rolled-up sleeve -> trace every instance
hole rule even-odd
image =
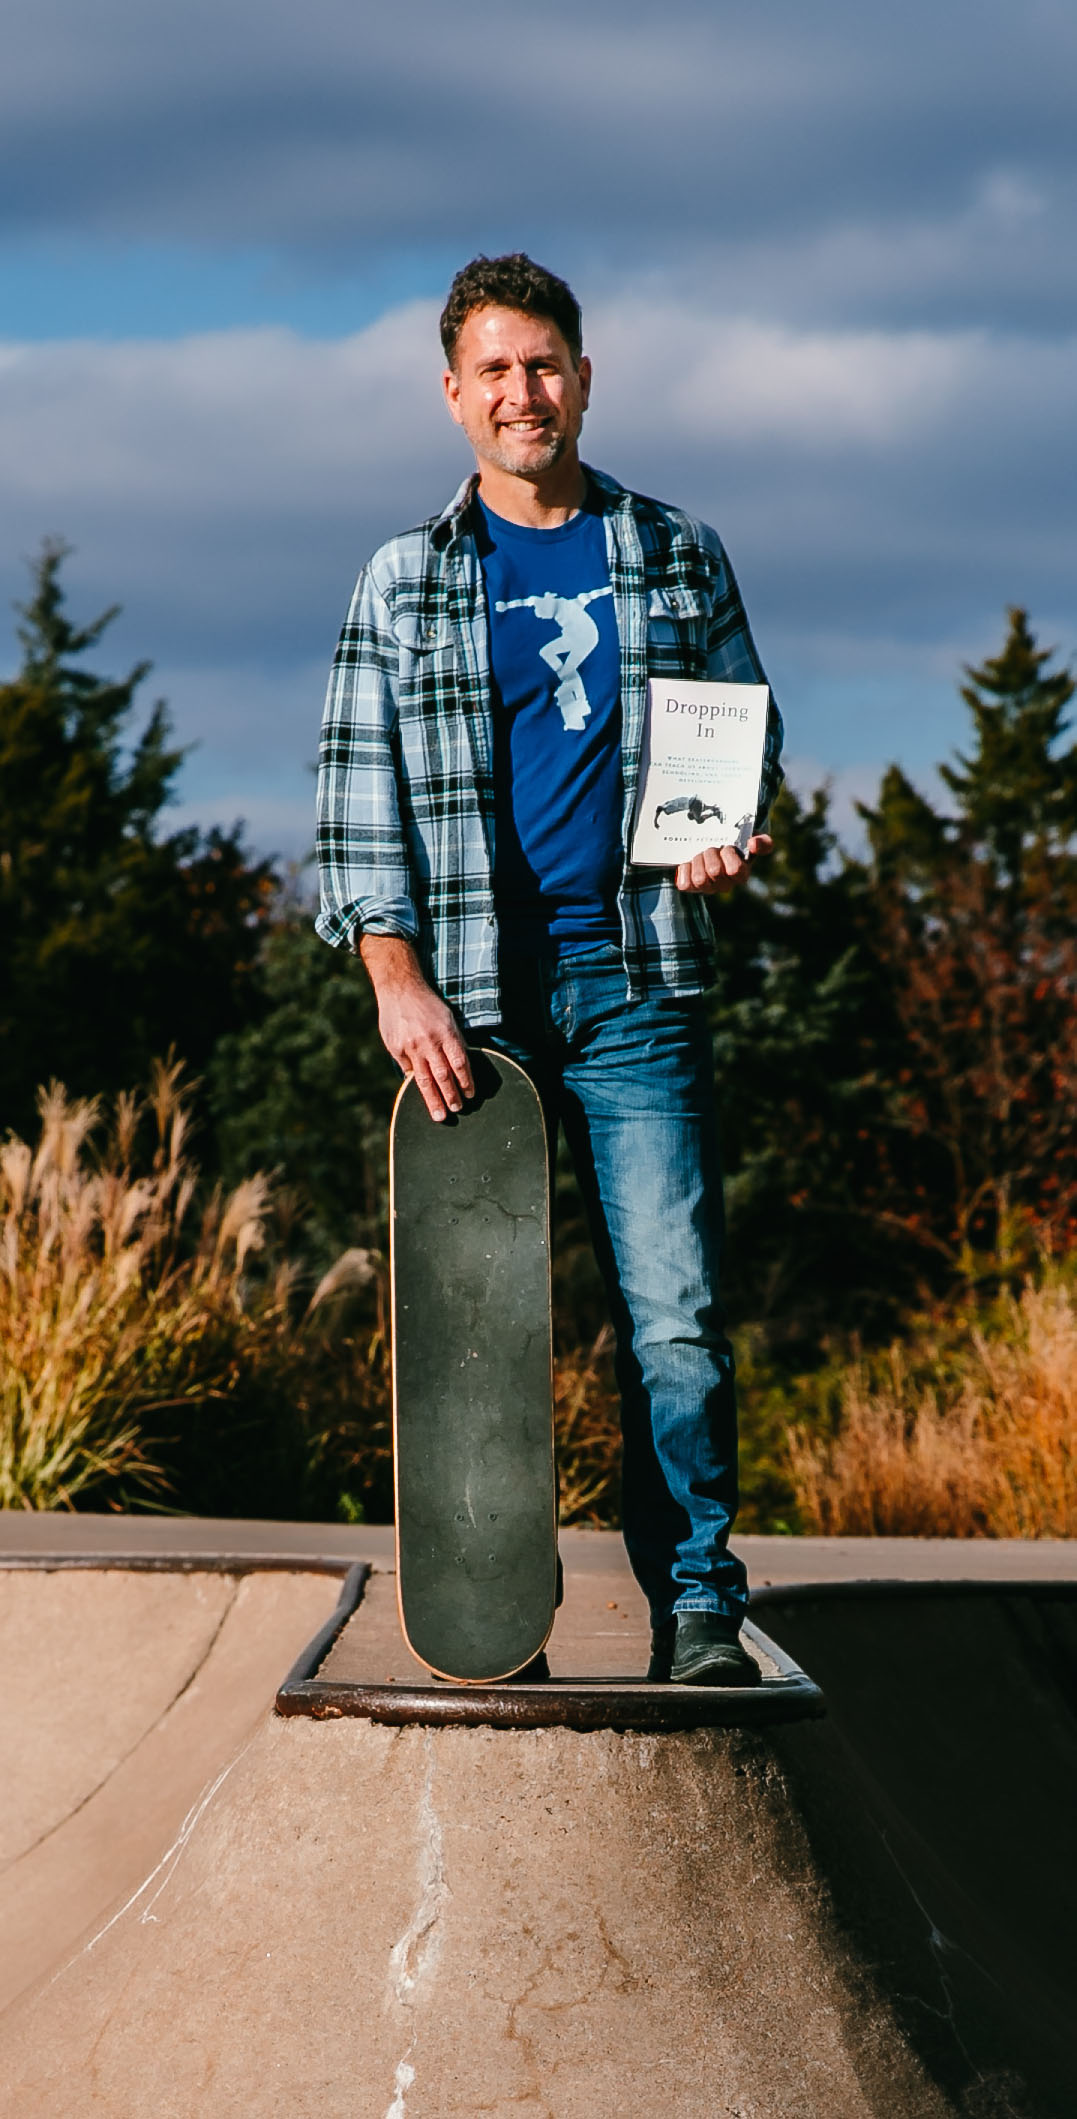
[[[401,815],[397,769],[398,649],[385,599],[368,566],[360,576],[332,665],[322,724],[318,771],[316,847],[321,905],[314,925],[323,939],[336,946],[355,946],[361,932],[416,938],[418,924]]]
[[[719,562],[708,631],[708,676],[711,680],[768,685],[768,717],[755,830],[759,833],[768,829],[770,812],[785,777],[780,762],[784,736],[783,721],[754,642],[733,568],[719,539],[710,531],[708,540]]]

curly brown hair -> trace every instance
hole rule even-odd
[[[491,258],[479,254],[460,270],[454,279],[440,319],[441,340],[449,367],[455,369],[459,335],[468,316],[483,307],[496,306],[551,320],[564,338],[577,366],[582,356],[582,319],[579,305],[567,283],[532,260],[523,252]]]

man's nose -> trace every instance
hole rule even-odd
[[[506,379],[507,395],[514,404],[524,407],[541,400],[543,394],[540,378],[531,371],[523,361],[518,361],[509,369]]]

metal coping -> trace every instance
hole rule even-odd
[[[175,1552],[171,1553],[42,1553],[10,1554],[0,1552],[0,1572],[27,1571],[52,1572],[68,1570],[231,1574],[236,1576],[265,1572],[283,1572],[345,1577],[357,1565],[369,1573],[369,1566],[339,1555]]]
[[[657,1732],[719,1726],[760,1726],[820,1715],[826,1710],[820,1690],[788,1654],[749,1621],[745,1630],[774,1664],[777,1674],[750,1688],[689,1687],[609,1680],[478,1685],[370,1685],[322,1680],[316,1675],[340,1632],[359,1605],[370,1569],[356,1566],[345,1581],[336,1611],[300,1656],[276,1695],[276,1713],[325,1720],[356,1718],[391,1726],[483,1726],[504,1729],[568,1728],[578,1731],[605,1729]]]

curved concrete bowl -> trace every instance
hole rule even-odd
[[[27,1717],[36,1712],[45,1747],[9,1742],[7,1920],[15,1997],[0,2018],[0,2113],[7,2119],[315,2119],[914,2119],[1048,2119],[1074,2108],[1049,2052],[1038,2075],[999,1999],[995,2048],[947,1954],[976,1948],[977,1814],[1005,1791],[963,1739],[984,1740],[966,1687],[945,1684],[948,1654],[963,1653],[981,1692],[990,1657],[968,1599],[952,1591],[866,1596],[773,1599],[765,1623],[793,1654],[817,1650],[836,1714],[761,1727],[632,1728],[575,1726],[557,1711],[540,1727],[453,1724],[438,1705],[410,1718],[264,1711],[301,1638],[316,1637],[293,1684],[315,1683],[343,1623],[325,1578],[218,1572],[35,1574],[9,1600],[7,1681],[18,1662]],[[1062,1722],[1061,1644],[1072,1641],[1073,1591],[1007,1589],[1010,1662],[997,1663],[996,1721],[1009,1693],[1023,1715],[1023,1745],[1002,1749],[1030,1770]],[[857,1673],[881,1639],[906,1644],[902,1696],[875,1674],[858,1722]],[[963,1866],[955,1871],[944,1836],[926,1844],[933,1804],[951,1833],[964,1810]],[[942,1755],[930,1797],[914,1781],[930,1748]],[[34,1906],[51,1908],[52,1952],[46,1963]],[[64,1927],[62,1881],[83,1891]],[[963,1801],[944,1799],[949,1775],[960,1775]],[[1048,1903],[1054,1863],[1044,1860],[1040,1890]]]

